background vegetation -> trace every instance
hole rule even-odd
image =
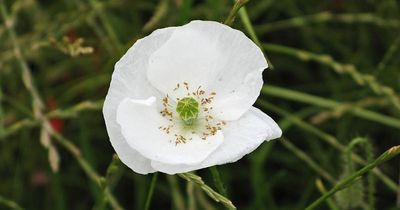
[[[257,210],[266,209],[295,210],[308,208],[323,209],[400,209],[399,158],[383,163],[400,152],[396,146],[377,160],[380,154],[399,143],[400,119],[400,2],[394,0],[334,1],[253,0],[238,12],[241,5],[229,0],[150,0],[39,0],[0,0],[0,209],[49,209],[53,210],[82,209],[165,209],[223,209],[230,206],[229,199],[239,209]],[[284,132],[283,138],[265,144],[238,162],[196,172],[208,186],[204,185],[194,174],[142,176],[132,172],[118,161],[108,140],[101,109],[115,63],[134,42],[157,28],[184,24],[195,19],[213,20],[222,22],[228,18],[227,23],[244,32],[261,46],[273,67],[264,72],[265,85],[256,105],[278,121]],[[318,206],[308,206],[323,195]],[[214,192],[210,188],[225,196],[228,200]],[[225,206],[214,201],[221,199]],[[368,163],[373,163],[360,171]]]

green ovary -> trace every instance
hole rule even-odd
[[[192,125],[197,118],[198,117],[199,109],[199,103],[194,98],[190,97],[186,97],[181,99],[180,99],[177,104],[176,110],[178,113],[180,117],[185,124],[186,125]]]

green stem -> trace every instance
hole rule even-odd
[[[263,108],[270,110],[280,115],[284,116],[287,120],[301,128],[305,131],[313,134],[332,146],[342,152],[346,152],[346,147],[340,143],[340,141],[335,137],[325,132],[306,122],[300,118],[276,106],[269,103],[262,99],[259,99],[257,103]],[[373,171],[375,175],[381,179],[383,183],[387,185],[391,191],[396,191],[397,187],[396,183],[394,182],[377,168],[376,167]],[[353,160],[359,164],[366,164],[367,162],[359,156],[355,154],[352,155]],[[289,127],[285,127],[287,128],[283,130],[285,131]]]
[[[255,31],[248,15],[247,11],[245,7],[244,7],[239,10],[239,14],[244,26],[246,30],[249,34],[251,38],[256,44],[258,46],[262,49],[264,50],[264,48],[257,35]],[[268,57],[264,52],[269,68],[273,70],[273,66]]]
[[[223,196],[227,196],[227,193],[223,183],[219,172],[217,168],[217,166],[214,166],[209,168],[211,172],[213,179],[217,189],[219,190],[217,191],[223,195]]]
[[[323,182],[319,179],[317,179],[315,183],[319,191],[323,194],[327,193],[326,192],[326,189],[324,185],[323,186]],[[331,210],[339,210],[339,209],[332,200],[333,199],[328,198],[326,201],[327,204],[330,209]]]
[[[281,143],[288,149],[293,153],[300,159],[304,161],[309,167],[319,174],[324,178],[330,182],[333,183],[335,182],[335,179],[325,170],[314,161],[308,154],[304,152],[293,144],[291,141],[284,137],[279,141]]]
[[[396,207],[399,208],[400,208],[400,171],[399,172],[398,183],[397,192],[397,196]],[[400,167],[398,168],[400,169]]]
[[[249,34],[252,40],[260,47],[262,47],[262,45],[257,35],[254,30],[253,26],[248,15],[247,11],[245,7],[243,7],[239,12],[240,17],[246,30]]]
[[[117,35],[114,30],[114,29],[111,25],[107,16],[107,15],[106,11],[103,10],[99,2],[96,1],[98,0],[89,0],[89,2],[91,6],[95,11],[99,17],[107,33],[114,45],[117,49],[118,51],[121,50],[122,46]]]
[[[182,174],[177,174],[177,175],[186,180],[190,182],[192,182],[198,186],[211,198],[217,202],[221,202],[225,207],[231,210],[235,210],[236,208],[230,200],[222,195],[214,191],[212,188],[205,184],[201,177],[196,175],[192,173],[180,173]]]
[[[368,194],[367,198],[368,202],[368,206],[369,210],[374,210],[376,201],[375,203],[376,184],[376,177],[372,170],[371,172],[369,172],[367,179]],[[367,141],[365,145],[365,149],[367,157],[367,161],[370,162],[372,162],[374,158],[375,155],[374,154],[373,146],[371,142]]]
[[[270,85],[264,85],[261,91],[262,94],[271,95],[277,97],[300,102],[317,106],[325,108],[334,109],[344,104],[332,100],[304,93],[298,91],[292,90]],[[380,123],[389,126],[400,129],[400,120],[392,117],[387,116],[371,111],[359,107],[355,107],[351,109],[350,108],[349,112],[356,116],[372,121]]]
[[[289,47],[275,44],[263,44],[263,48],[271,52],[274,52],[294,57],[303,61],[314,61],[329,67],[337,73],[342,75],[346,74],[350,76],[358,85],[367,87],[371,90],[377,95],[386,97],[395,109],[400,110],[400,98],[392,87],[380,84],[374,76],[369,74],[361,73],[359,69],[357,69],[355,65],[351,64],[341,63],[335,60],[329,55],[323,54],[319,54],[307,51]]]
[[[344,23],[350,24],[353,23],[366,23],[375,25],[383,27],[394,28],[400,28],[400,21],[396,19],[392,19],[382,18],[371,13],[347,14],[333,14],[330,12],[322,12],[315,14],[295,17],[287,19],[259,25],[256,29],[258,33],[266,33],[281,30],[295,28],[300,28],[305,26],[309,26],[313,24],[319,24],[331,22]]]
[[[171,191],[172,201],[174,209],[181,210],[186,210],[184,200],[182,193],[180,191],[179,186],[177,181],[176,176],[167,176],[167,180],[170,186]]]
[[[104,178],[97,174],[92,167],[88,162],[81,154],[79,148],[75,145],[68,139],[67,139],[63,136],[57,132],[51,131],[51,134],[57,142],[59,142],[61,146],[62,146],[69,152],[70,152],[77,161],[85,173],[86,173],[90,180],[91,180],[99,186],[99,187],[104,189],[104,195],[108,200],[113,208],[113,209],[117,210],[121,210],[123,209],[111,192],[109,190],[107,186],[103,187],[103,182]]]
[[[4,134],[5,132],[4,123],[5,125],[4,121],[5,117],[2,115],[4,115],[3,110],[3,105],[2,107],[3,101],[3,94],[1,85],[0,86],[0,139]],[[0,85],[1,83],[2,85],[1,77],[0,78]],[[1,62],[0,65],[1,67]]]
[[[149,189],[147,195],[145,206],[144,210],[149,210],[150,208],[151,202],[153,195],[155,186],[157,181],[158,173],[156,172],[153,176],[151,181]]]
[[[196,210],[197,208],[196,203],[196,199],[194,193],[195,187],[194,189],[195,185],[193,182],[188,182],[186,188],[187,195],[188,199],[188,209],[186,210]]]
[[[396,58],[396,52],[398,52],[400,48],[400,36],[398,36],[386,52],[383,58],[380,63],[379,62],[376,72],[375,70],[375,75],[376,77],[382,74],[382,73],[386,68],[389,62],[394,59]]]
[[[225,21],[224,20],[224,24],[230,26],[232,25],[239,10],[241,8],[247,3],[250,1],[248,0],[236,0],[234,5]]]
[[[0,197],[0,204],[7,207],[11,209],[18,210],[23,210],[23,208],[21,207],[15,202],[11,200],[5,198],[1,196]]]
[[[391,148],[385,152],[374,161],[341,181],[330,190],[324,194],[307,207],[305,210],[312,210],[314,209],[337,192],[346,188],[356,181],[363,175],[379,165],[389,160],[399,154],[400,154],[400,145]]]
[[[21,71],[23,84],[30,94],[33,101],[32,106],[35,117],[40,117],[42,111],[44,107],[44,104],[36,88],[33,83],[32,75],[31,71],[28,66],[26,61],[22,55],[22,51],[18,42],[16,33],[12,24],[12,22],[8,15],[5,5],[3,0],[0,0],[0,12],[4,21],[6,29],[7,29],[9,37],[13,46],[14,51],[14,55],[20,67]]]
[[[59,119],[73,118],[78,116],[80,112],[84,111],[95,110],[101,110],[103,105],[103,100],[98,100],[100,101],[84,101],[77,104],[69,108],[63,109],[57,109],[47,113],[45,116],[47,118],[61,118]],[[41,120],[37,119],[25,119],[18,121],[7,127],[4,132],[0,135],[0,139],[4,139],[9,136],[19,131],[24,128],[28,128],[40,125]]]

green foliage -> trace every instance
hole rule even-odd
[[[62,0],[58,1],[40,0],[0,0],[0,209],[49,209],[54,210],[79,209],[211,209],[236,208],[244,210],[338,209],[395,209],[400,207],[398,188],[399,165],[392,162],[384,162],[399,153],[399,145],[400,113],[400,72],[400,2],[395,0],[339,1],[243,0],[239,1],[147,0]],[[283,131],[283,138],[264,144],[252,153],[236,163],[177,176],[143,176],[135,174],[121,163],[114,153],[107,136],[101,111],[115,62],[137,40],[159,28],[184,24],[194,19],[213,20],[226,23],[246,34],[263,49],[271,68],[264,73],[264,86],[256,105],[277,120]],[[375,159],[373,153],[383,155]]]

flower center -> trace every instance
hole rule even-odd
[[[191,126],[196,119],[197,119],[199,112],[199,103],[192,97],[186,97],[179,100],[176,107],[176,110],[182,120],[187,126]]]
[[[175,143],[175,145],[181,144],[191,140],[191,135],[197,135],[203,140],[207,140],[207,137],[215,135],[226,124],[224,121],[216,119],[212,116],[212,103],[216,94],[215,92],[207,93],[200,86],[196,89],[191,89],[187,82],[177,84],[176,88],[173,89],[173,92],[182,94],[184,97],[175,99],[176,103],[174,105],[173,101],[168,94],[162,99],[162,107],[160,114],[168,120],[170,124],[158,126],[160,127],[158,128],[167,134],[175,136],[171,141]]]

